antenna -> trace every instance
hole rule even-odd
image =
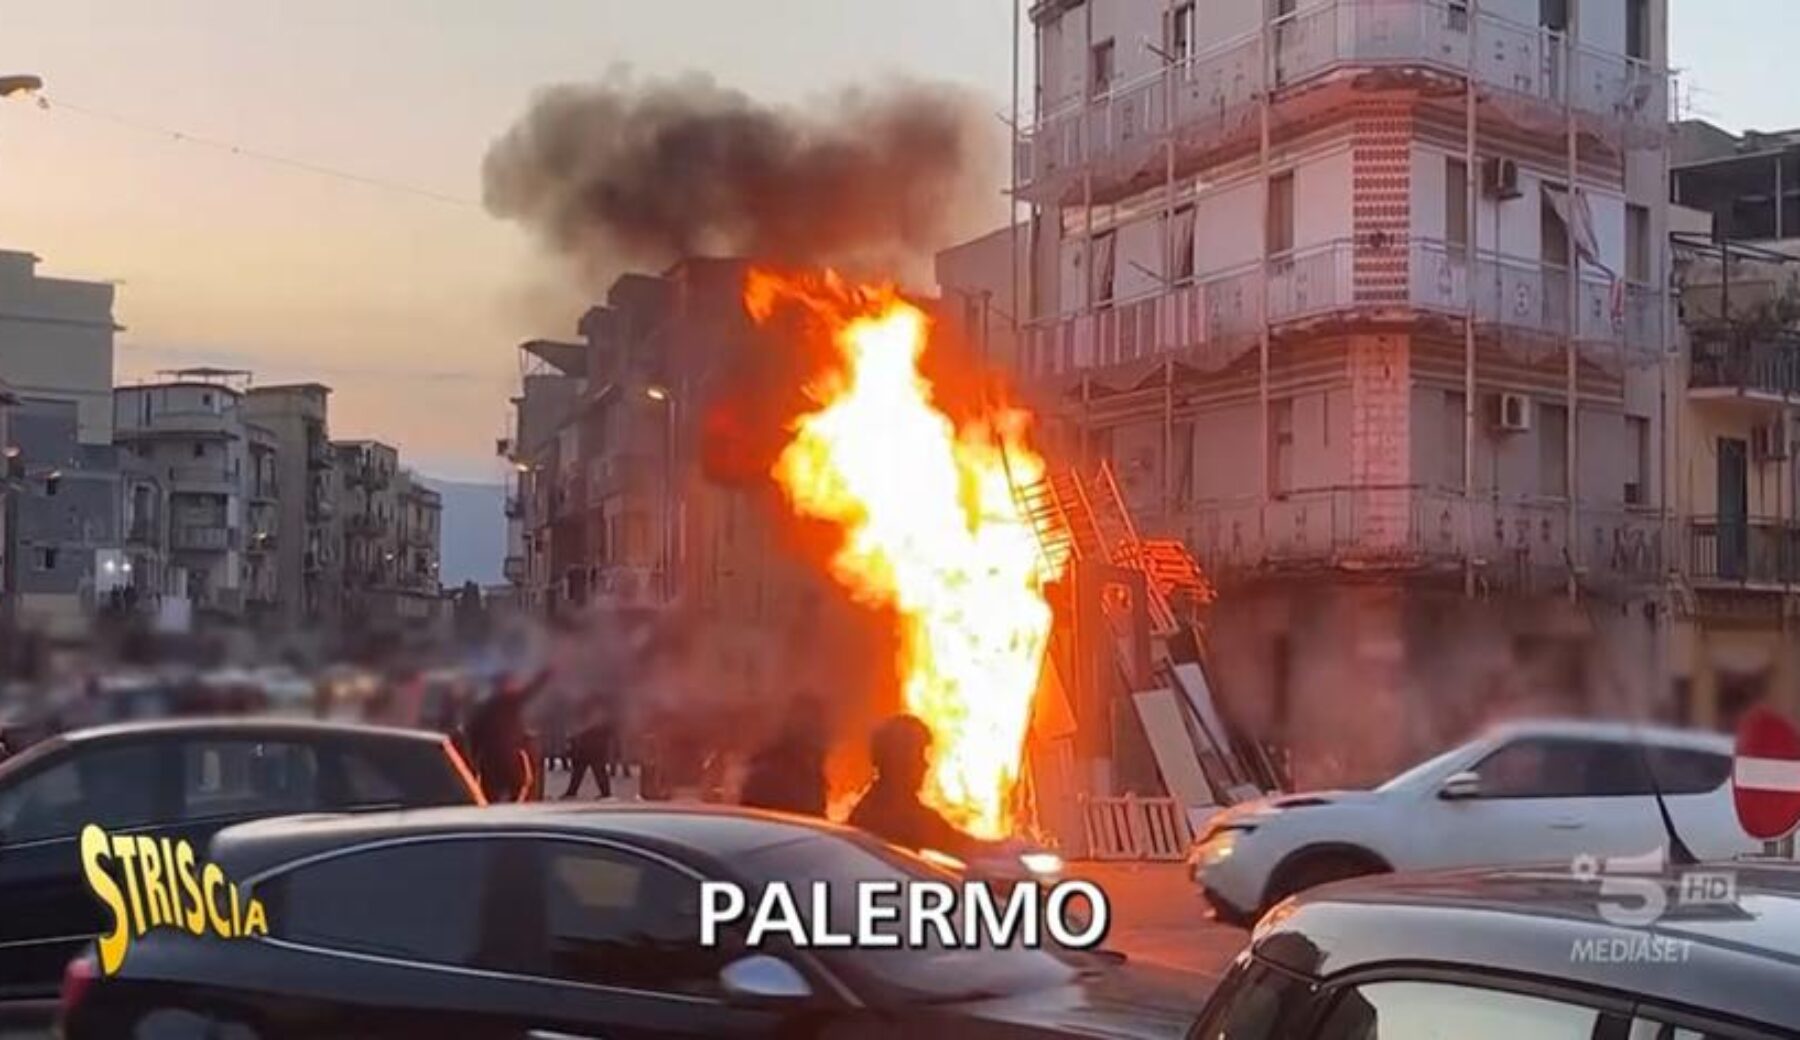
[[[1648,741],[1644,739],[1640,732],[1639,739],[1635,742],[1655,799],[1662,826],[1669,841],[1669,865],[1680,867],[1691,867],[1699,865],[1699,860],[1681,838],[1677,831],[1656,775]]]

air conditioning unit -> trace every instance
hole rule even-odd
[[[1514,393],[1502,393],[1494,396],[1491,419],[1492,428],[1497,431],[1507,433],[1521,433],[1530,431],[1532,427],[1532,401],[1527,395]]]
[[[1791,457],[1791,438],[1786,417],[1754,427],[1752,431],[1751,452],[1754,462],[1768,462],[1785,461]]]
[[[1506,158],[1492,158],[1485,161],[1483,171],[1483,184],[1484,192],[1488,197],[1500,200],[1510,200],[1522,197],[1522,191],[1520,187],[1520,173],[1516,161]]]

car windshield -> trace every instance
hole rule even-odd
[[[1467,754],[1468,748],[1465,744],[1440,754],[1401,773],[1376,788],[1377,792],[1384,793],[1410,788],[1436,773],[1453,760],[1463,757]]]
[[[942,1003],[1005,996],[1049,988],[1071,981],[1079,973],[1055,953],[1019,947],[946,948],[930,928],[924,930],[930,941],[924,948],[904,948],[820,950],[821,957],[888,1001]],[[815,881],[829,885],[829,923],[834,933],[855,929],[857,883],[889,881],[905,886],[913,882],[932,881],[960,884],[960,880],[913,858],[875,843],[833,835],[816,835],[762,848],[735,862],[749,883],[752,908],[762,886],[779,881],[790,886],[800,913],[811,929],[811,894]],[[899,922],[881,926],[884,933],[906,934],[908,923],[903,911]]]

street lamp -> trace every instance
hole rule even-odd
[[[673,535],[674,517],[675,417],[677,402],[669,388],[660,384],[651,384],[644,389],[646,399],[664,406],[664,456],[660,526],[660,568],[665,602],[673,598],[676,587],[674,576],[675,539]]]
[[[0,76],[0,98],[5,98],[17,94],[35,93],[43,88],[43,80],[38,76],[26,74]]]

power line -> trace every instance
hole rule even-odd
[[[48,111],[63,111],[141,132],[167,137],[178,143],[189,144],[295,171],[416,197],[461,208],[482,209],[481,204],[474,200],[429,189],[262,151],[251,147],[189,133],[69,102],[60,98],[39,94],[36,100],[39,108]]]

